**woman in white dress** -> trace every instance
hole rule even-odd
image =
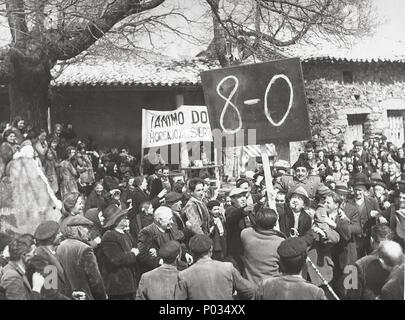
[[[35,151],[30,140],[26,139],[21,145],[20,149],[14,153],[13,158],[8,164],[6,172],[10,178],[12,193],[12,202],[13,212],[16,218],[16,225],[19,233],[33,233],[38,225],[45,220],[51,220],[58,221],[61,215],[60,211],[61,207],[61,203],[55,196],[43,172],[39,158],[35,157]]]

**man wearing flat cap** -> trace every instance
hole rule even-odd
[[[59,244],[60,240],[60,231],[59,224],[54,221],[44,221],[39,225],[35,231],[34,236],[37,242],[37,246],[35,250],[34,257],[32,260],[32,265],[37,265],[54,266],[57,272],[57,276],[55,286],[43,287],[41,293],[44,300],[68,300],[72,298],[72,290],[63,268],[56,254],[56,248]],[[38,264],[39,259],[40,260],[45,263]],[[44,268],[42,268],[42,272],[44,272]]]
[[[364,150],[362,142],[360,141],[355,140],[354,142],[353,140],[353,149],[349,152],[349,156],[353,159],[357,159],[362,162],[367,163],[369,162],[369,154]]]
[[[164,244],[158,251],[158,257],[164,261],[162,265],[155,269],[143,274],[140,280],[136,296],[136,300],[174,300],[174,294],[179,272],[177,268],[177,263],[180,258],[181,252],[181,245],[178,241],[171,240]]]
[[[315,206],[315,197],[317,196],[321,198],[325,197],[330,191],[330,189],[324,185],[321,181],[319,176],[310,175],[311,167],[307,161],[300,159],[293,165],[294,172],[293,176],[289,175],[285,175],[281,177],[279,182],[275,183],[274,188],[282,191],[286,193],[287,197],[290,196],[291,192],[300,186],[304,188],[308,194],[310,201],[311,208]]]
[[[107,298],[102,278],[94,252],[88,243],[89,239],[89,229],[93,224],[90,220],[80,215],[76,215],[71,218],[67,225],[67,232],[65,235],[66,239],[57,247],[56,254],[65,272],[67,278],[73,291],[84,291],[87,300],[104,300]]]
[[[188,268],[180,272],[178,276],[178,282],[175,289],[175,300],[232,300],[234,291],[236,290],[241,299],[251,299],[254,293],[255,286],[241,276],[241,275],[230,262],[222,262],[211,259],[213,244],[211,238],[207,235],[195,235],[190,240],[189,247],[197,262]]]
[[[272,277],[263,280],[256,291],[254,299],[257,300],[326,300],[324,292],[322,289],[306,281],[301,274],[307,258],[307,243],[300,237],[295,237],[284,240],[277,249],[280,259],[280,268],[282,273],[280,276]]]
[[[255,206],[252,204],[247,204],[246,191],[240,188],[235,188],[230,191],[229,195],[231,199],[232,205],[226,208],[225,212],[227,235],[227,244],[228,254],[235,266],[240,272],[244,269],[242,255],[243,257],[243,247],[240,235],[243,229],[253,226],[253,214]]]

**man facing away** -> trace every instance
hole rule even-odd
[[[179,272],[177,268],[177,263],[180,259],[181,251],[181,246],[179,242],[172,240],[170,240],[161,247],[158,252],[158,257],[161,258],[162,265],[148,272],[143,274],[140,280],[136,296],[136,300],[174,300],[175,285],[177,284],[177,279]]]
[[[302,269],[305,264],[307,257],[307,244],[302,237],[292,237],[283,241],[280,245],[277,251],[280,257],[280,268],[282,272],[280,276],[268,278],[262,281],[255,295],[255,300],[326,300],[324,292],[322,289],[306,281],[301,275]]]
[[[241,299],[251,299],[254,293],[255,287],[247,280],[243,278],[233,265],[229,262],[222,262],[211,259],[213,244],[211,238],[207,235],[195,235],[190,240],[189,247],[195,257],[197,262],[188,268],[180,272],[178,276],[178,283],[175,290],[175,300],[232,300],[234,291],[236,290]]]

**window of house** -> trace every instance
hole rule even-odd
[[[343,71],[342,74],[343,83],[353,83],[353,72],[351,71]]]

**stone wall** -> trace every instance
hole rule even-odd
[[[374,64],[374,70],[371,63],[346,65],[322,64],[303,65],[304,75],[312,135],[314,140],[326,147],[337,146],[338,142],[344,139],[348,124],[348,115],[355,114],[364,114],[365,119],[363,127],[364,136],[384,134],[388,126],[387,117],[387,109],[399,109],[392,101],[401,101],[405,103],[405,65],[395,64]],[[353,74],[353,83],[342,83],[342,70],[351,70]]]

